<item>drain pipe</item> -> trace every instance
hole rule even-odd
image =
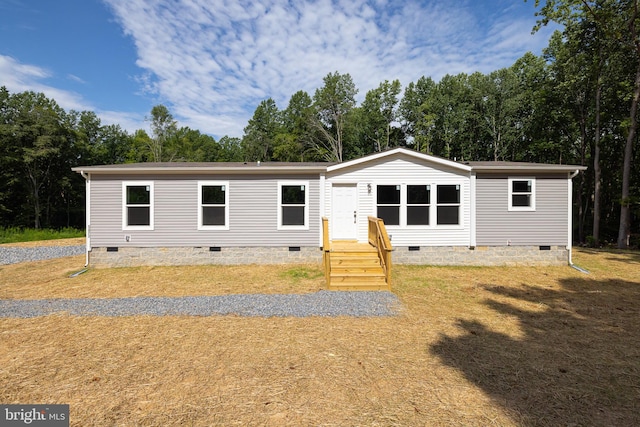
[[[572,214],[573,204],[572,179],[579,174],[580,170],[579,169],[570,174],[568,180],[569,192],[568,203],[569,207],[568,211],[569,221],[569,231],[568,240],[569,258],[568,262],[570,267],[576,269],[576,270],[589,275],[589,271],[582,268],[573,264],[572,259]]]
[[[84,268],[88,267],[89,263],[90,239],[90,175],[81,170],[80,173],[86,182],[85,193],[86,200],[85,205],[86,227],[85,232],[86,236],[85,251],[85,263]]]

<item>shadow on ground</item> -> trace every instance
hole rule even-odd
[[[523,285],[517,288],[483,285],[490,295],[484,303],[507,321],[519,323],[521,333],[517,338],[490,329],[487,325],[474,320],[458,320],[463,334],[457,336],[443,336],[429,349],[446,364],[457,369],[512,415],[516,423],[526,425],[556,426],[565,425],[640,426],[640,283],[612,280],[599,282],[587,279],[574,278],[560,281],[561,289],[548,289]]]
[[[640,252],[636,251],[624,250],[609,249],[603,250],[601,249],[583,248],[578,249],[583,253],[595,255],[600,254],[604,252],[606,253],[615,254],[615,256],[610,256],[605,259],[608,261],[619,262],[632,263],[636,263],[640,264]]]

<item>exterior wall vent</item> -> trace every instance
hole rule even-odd
[[[296,246],[292,246],[288,248],[289,252],[300,252],[301,248]]]
[[[539,246],[539,250],[542,251],[547,251],[551,250],[551,247],[549,246]]]
[[[408,249],[410,251],[420,251],[420,247],[418,246],[409,246]]]
[[[118,252],[119,247],[108,247],[106,248],[107,252]]]
[[[212,252],[221,252],[221,247],[219,247],[213,246],[215,247],[209,247],[209,251]]]

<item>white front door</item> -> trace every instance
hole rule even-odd
[[[347,185],[337,184],[332,185],[332,213],[329,221],[332,226],[332,239],[337,240],[357,240],[357,222],[358,218],[357,209],[357,188],[356,184],[349,184]]]

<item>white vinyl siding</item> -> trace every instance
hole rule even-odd
[[[324,215],[330,218],[331,207],[330,186],[335,183],[358,184],[358,241],[366,243],[368,226],[367,216],[377,216],[377,185],[401,185],[401,193],[400,226],[387,226],[387,231],[391,236],[393,246],[470,246],[470,178],[468,172],[420,160],[402,154],[396,157],[375,159],[368,163],[363,163],[327,173],[327,190],[325,194],[325,210]],[[436,225],[435,208],[435,192],[438,184],[460,185],[459,225]],[[407,225],[406,194],[408,185],[430,185],[430,225]],[[367,191],[370,183],[372,192]]]
[[[292,180],[308,182],[307,230],[278,230],[278,182],[282,178],[274,175],[205,175],[155,175],[145,180],[154,182],[154,230],[122,230],[123,212],[122,181],[135,181],[135,175],[108,176],[92,174],[91,189],[91,247],[122,246],[147,247],[226,247],[248,247],[319,246],[320,227],[319,196],[319,176],[313,175],[291,174]],[[229,183],[228,193],[229,230],[198,230],[198,185],[200,181],[221,181]],[[130,241],[125,241],[125,236],[130,236]]]

